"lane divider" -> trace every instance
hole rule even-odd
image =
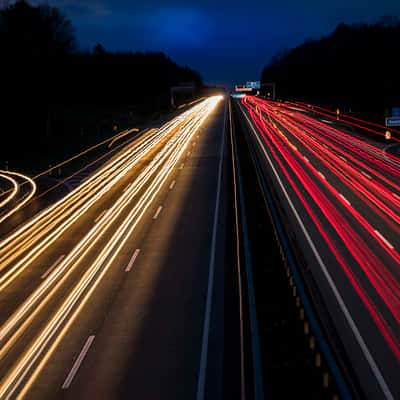
[[[94,334],[93,336],[89,336],[80,353],[66,379],[62,386],[64,390],[69,388],[76,374],[92,344],[95,338]]]
[[[125,270],[125,272],[129,272],[132,268],[140,252],[140,249],[136,249],[129,262]]]

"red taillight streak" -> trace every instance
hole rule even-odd
[[[302,102],[290,102],[287,104],[293,104],[299,107],[309,111],[308,105],[309,105],[320,110],[327,112],[331,114],[331,118],[336,118],[337,114],[333,111],[317,106],[309,104]],[[343,114],[339,117],[343,118],[344,117],[350,119],[367,124],[373,126],[378,127],[383,129],[387,129],[385,126],[371,122],[360,119],[344,114]],[[392,129],[393,133],[394,132],[400,133],[400,131],[395,129]]]
[[[307,116],[300,114],[293,114],[292,118],[297,120],[300,123],[306,124],[307,126],[315,129],[322,135],[328,137],[332,140],[351,151],[355,152],[364,159],[367,159],[372,162],[377,163],[379,168],[384,169],[391,173],[393,173],[400,177],[400,170],[378,158],[365,152],[365,150],[352,144],[346,143],[343,138],[349,138],[346,140],[351,140],[371,150],[385,155],[386,158],[390,158],[398,163],[400,159],[385,153],[380,149],[365,142],[351,136],[332,127],[327,128],[325,125]],[[271,107],[267,102],[263,107]],[[331,137],[333,132],[337,137]],[[319,126],[322,130],[322,131],[315,126]],[[343,152],[343,149],[338,150]]]
[[[340,195],[340,193],[329,183],[325,179],[321,179],[319,172],[310,164],[306,164],[313,173],[321,182],[336,198],[358,221],[366,230],[383,248],[399,265],[400,263],[400,257],[397,252],[389,248],[385,242],[375,233],[375,230],[355,209],[347,204]],[[259,115],[254,113],[250,110],[253,120],[260,122]],[[264,130],[267,129],[271,132],[270,128],[264,123],[263,126]],[[283,147],[280,150],[284,152],[287,148]],[[285,138],[286,142],[287,140],[286,136]],[[296,172],[296,169],[293,170]]]
[[[343,148],[338,147],[326,141],[323,136],[318,139],[314,138],[318,140],[324,141],[330,145],[336,152],[344,154],[352,162],[367,170],[373,175],[380,179],[394,188],[395,190],[400,191],[400,187],[391,181],[381,174],[360,161],[349,154],[343,152]],[[342,146],[347,148],[351,151],[355,151],[359,153],[361,150],[354,146],[353,150],[345,143],[341,143],[339,142]],[[379,191],[382,192],[388,192],[384,186],[380,185],[376,182],[375,184],[380,186]],[[313,133],[308,127],[303,126],[299,129],[305,129],[311,136]],[[379,164],[377,165],[380,169],[384,169],[388,168],[386,164]],[[373,159],[369,158],[370,161],[376,164],[381,161],[378,159]],[[393,200],[392,192],[389,197],[386,196],[391,203]],[[361,154],[357,154],[365,159],[364,160],[368,157],[362,152]],[[318,129],[314,128],[317,132],[315,133],[324,135],[324,132],[319,131]],[[391,170],[390,173],[395,172],[398,176],[400,173],[398,170]],[[338,141],[334,139],[332,140]]]
[[[399,344],[396,339],[387,323],[379,312],[375,305],[362,287],[352,271],[347,265],[327,233],[324,231],[323,227],[318,218],[313,211],[288,173],[286,169],[278,157],[275,151],[268,142],[268,140],[261,130],[256,116],[251,112],[253,120],[265,141],[281,168],[299,198],[331,250],[342,267],[359,296],[369,311],[372,317],[394,353],[399,360],[400,356]],[[318,201],[314,200],[316,203],[318,206]],[[377,288],[378,293],[381,292]]]
[[[333,173],[341,180],[361,199],[368,202],[369,206],[393,229],[400,232],[400,227],[392,222],[393,221],[400,225],[400,215],[391,209],[382,201],[371,192],[373,191],[391,203],[390,204],[400,208],[400,201],[394,199],[392,192],[382,185],[378,185],[373,181],[367,178],[350,165],[331,152],[327,152],[322,149],[318,142],[314,141],[300,130],[289,126],[289,124],[282,121],[278,121],[292,134],[317,158]],[[313,148],[321,149],[321,153],[326,157],[325,159],[317,152]],[[311,140],[311,145],[307,144],[305,140]],[[385,216],[382,210],[391,218],[389,219]],[[364,186],[359,183],[360,181],[364,183]],[[369,187],[369,190],[366,190],[365,186]],[[301,136],[295,136],[295,133]]]

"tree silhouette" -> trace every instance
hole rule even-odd
[[[0,26],[1,50],[6,52],[10,55],[16,56],[21,55],[27,56],[34,55],[39,57],[52,58],[72,52],[75,47],[75,38],[72,25],[70,21],[62,15],[58,9],[45,5],[37,7],[30,6],[25,0],[18,0],[16,3],[7,7],[0,12]]]
[[[188,67],[181,67],[162,53],[108,52],[100,43],[90,52],[78,52],[72,24],[58,9],[46,5],[40,6],[29,5],[25,0],[20,0],[13,4],[6,5],[0,12],[0,75],[2,92],[0,110],[0,139],[3,143],[0,147],[0,157],[22,157],[35,151],[40,153],[54,141],[53,137],[80,137],[82,132],[106,133],[118,120],[158,111],[169,106],[169,88],[182,82],[192,81],[199,87],[203,84],[200,75]]]
[[[262,75],[262,82],[273,82],[277,84],[278,97],[301,100],[333,106],[343,107],[363,112],[365,117],[381,122],[390,108],[400,104],[400,56],[400,28],[399,19],[392,17],[384,17],[377,24],[368,25],[364,24],[352,25],[339,24],[331,34],[318,40],[309,40],[297,47],[277,57],[273,58],[270,64],[264,68]]]

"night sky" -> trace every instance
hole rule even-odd
[[[263,67],[277,51],[298,45],[308,38],[317,38],[331,32],[338,23],[376,22],[379,17],[389,15],[400,16],[400,0],[338,0],[334,1],[316,0],[246,0],[241,2],[224,0],[205,0],[196,2],[172,0],[167,2],[159,0],[47,0],[48,4],[59,7],[73,21],[81,48],[91,48],[98,42],[102,43],[107,50],[163,51],[180,64],[190,66],[199,71],[207,83],[240,83],[247,80],[258,80]],[[43,3],[38,0],[31,0],[33,4]]]

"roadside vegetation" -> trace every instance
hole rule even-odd
[[[179,66],[163,53],[117,52],[106,51],[100,43],[90,51],[80,51],[72,23],[58,9],[47,5],[33,6],[23,0],[19,0],[15,3],[3,6],[0,10],[0,58],[1,101],[0,108],[0,169],[8,160],[10,168],[23,166],[25,171],[30,164],[36,170],[66,158],[87,147],[124,129],[138,125],[150,119],[158,119],[162,114],[170,110],[170,87],[185,82],[193,83],[196,88],[194,95],[201,90],[202,80],[199,74],[188,67]]]
[[[278,97],[302,101],[327,106],[333,109],[337,107],[356,116],[380,123],[384,123],[384,118],[391,113],[391,107],[400,105],[400,20],[395,17],[384,17],[374,24],[367,24],[349,25],[341,24],[330,34],[317,40],[309,40],[293,49],[283,52],[272,59],[271,63],[264,68],[262,75],[262,82],[276,82]]]

